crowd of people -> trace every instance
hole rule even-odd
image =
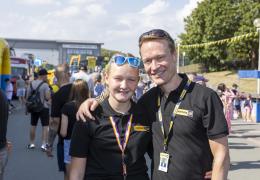
[[[230,90],[224,83],[219,84],[216,91],[206,87],[207,79],[195,73],[187,74],[177,73],[176,64],[176,55],[175,42],[166,31],[159,29],[154,29],[142,34],[138,40],[141,59],[127,53],[118,53],[112,56],[107,66],[100,72],[88,73],[87,66],[81,65],[78,72],[72,74],[67,64],[59,64],[55,70],[55,87],[49,84],[47,77],[48,72],[44,69],[40,69],[34,79],[28,82],[19,77],[16,84],[20,105],[25,106],[31,116],[28,149],[33,149],[37,147],[35,143],[36,129],[39,119],[42,126],[42,136],[40,148],[50,157],[54,156],[53,152],[55,139],[58,135],[58,142],[56,148],[59,171],[64,172],[64,179],[77,180],[87,179],[92,180],[106,179],[121,180],[148,180],[147,166],[144,156],[146,152],[152,160],[152,179],[158,180],[183,179],[219,179],[223,180],[227,179],[230,162],[229,155],[228,138],[231,128],[231,119],[243,117],[246,122],[252,121],[251,115],[252,109],[252,98],[250,94],[245,98],[238,90],[238,86],[234,84]],[[4,167],[1,153],[8,150],[2,148],[7,146],[6,134],[2,134],[2,128],[0,134],[0,180],[4,171]],[[4,97],[9,106],[13,106],[11,100],[13,89],[10,79],[6,79],[7,86]],[[145,74],[140,74],[140,63],[144,64]],[[8,112],[0,117],[8,117]]]

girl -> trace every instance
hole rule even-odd
[[[248,95],[244,103],[245,115],[245,119],[244,121],[248,122],[252,122],[251,114],[253,106],[252,103],[252,98],[251,94],[248,94]]]
[[[70,167],[71,158],[69,155],[70,143],[71,139],[71,135],[74,124],[76,121],[76,113],[81,103],[89,97],[89,89],[87,84],[84,80],[80,79],[78,79],[73,82],[68,103],[65,104],[62,109],[62,115],[60,133],[64,138],[64,162],[66,165],[66,172],[68,173],[68,177],[69,177]]]
[[[109,93],[109,97],[105,98],[104,100],[93,113],[96,121],[86,121],[88,122],[77,121],[73,131],[70,151],[72,158],[70,180],[81,180],[85,178],[85,180],[101,180],[105,179],[122,180],[148,180],[147,169],[146,162],[144,156],[148,149],[148,145],[151,145],[151,138],[150,123],[143,117],[139,114],[140,110],[137,106],[131,99],[136,89],[139,79],[139,72],[138,68],[140,64],[140,60],[133,57],[127,57],[117,54],[110,59],[105,75],[105,80]]]

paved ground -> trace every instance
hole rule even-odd
[[[229,180],[260,180],[260,123],[256,124],[252,123],[251,124],[245,123],[240,120],[233,120],[232,129],[233,130],[229,138],[229,143],[231,159],[231,167],[229,173]]]
[[[40,143],[41,129],[38,125],[37,134],[37,139],[36,143],[37,147],[35,150],[28,150],[26,147],[29,137],[29,126],[30,122],[29,117],[24,115],[24,111],[20,109],[11,114],[8,126],[8,138],[13,144],[13,150],[10,156],[5,175],[5,180],[62,180],[63,178],[62,173],[58,172],[56,157],[51,159],[46,157],[45,153],[40,150]],[[240,120],[235,121],[233,121],[232,130],[229,140],[231,159],[232,165],[229,174],[229,180],[260,180],[260,124],[248,124],[244,123]]]
[[[9,159],[8,165],[5,174],[5,180],[62,180],[63,178],[62,173],[58,172],[57,162],[55,157],[53,158],[49,158],[42,152],[40,148],[41,142],[40,138],[41,136],[41,127],[38,123],[36,144],[37,148],[33,150],[28,150],[26,147],[29,141],[29,134],[30,116],[25,116],[24,110],[20,109],[15,111],[10,117],[8,124],[8,140],[12,142],[13,146],[13,149]]]

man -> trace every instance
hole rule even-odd
[[[82,79],[86,82],[87,82],[90,92],[90,97],[94,97],[94,83],[92,75],[87,73],[87,68],[86,66],[81,64],[79,68],[79,72],[73,74],[71,78],[72,82],[73,81],[77,79]]]
[[[152,177],[156,180],[170,180],[174,179],[181,180],[198,180],[210,178],[210,174],[206,173],[212,171],[212,180],[226,180],[229,167],[229,153],[227,136],[228,132],[227,125],[223,111],[223,106],[218,96],[213,90],[190,81],[185,74],[177,74],[176,65],[176,55],[175,44],[172,38],[165,30],[155,29],[141,35],[139,39],[139,44],[140,52],[146,72],[157,86],[151,89],[141,97],[138,103],[142,111],[146,111],[147,117],[151,122],[153,145],[153,159],[152,163],[153,171]],[[87,110],[83,104],[79,111],[82,119],[82,114]]]
[[[51,121],[49,129],[48,141],[47,150],[47,154],[48,156],[52,156],[52,149],[55,138],[57,134],[60,130],[60,126],[61,116],[62,115],[61,111],[63,106],[69,99],[70,92],[72,85],[69,81],[70,79],[69,66],[66,64],[60,64],[62,65],[58,65],[55,71],[55,76],[57,79],[58,84],[60,88],[57,92],[53,94],[52,98],[51,111]],[[59,170],[64,172],[64,178],[65,180],[69,178],[65,172],[64,155],[63,141],[63,137],[59,135],[59,137],[57,147],[57,158],[58,162]]]
[[[26,86],[25,82],[21,76],[19,75],[16,82],[17,94],[17,96],[19,99],[21,107],[23,107],[23,106],[25,102],[25,96]]]
[[[33,93],[39,92],[40,99],[43,106],[39,112],[33,112],[35,111],[30,112],[31,114],[31,119],[30,138],[30,142],[28,146],[26,147],[29,149],[34,149],[35,147],[35,139],[36,129],[38,122],[39,118],[41,120],[42,130],[42,143],[41,148],[44,152],[46,149],[47,138],[49,123],[49,111],[48,102],[50,99],[50,92],[49,85],[45,82],[47,82],[47,74],[48,74],[46,69],[41,69],[38,73],[38,79],[31,82],[28,88],[27,95],[27,99]]]
[[[7,130],[8,112],[9,107],[7,99],[3,91],[0,88],[0,110],[1,108],[0,115],[0,180],[3,180],[4,173],[5,167],[7,163],[8,157],[8,152],[10,151],[10,147],[11,147],[9,142],[7,142],[6,137]]]

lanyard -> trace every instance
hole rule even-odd
[[[132,120],[133,115],[131,114],[127,124],[125,133],[123,142],[122,142],[120,137],[120,133],[112,116],[109,117],[111,118],[109,118],[112,125],[115,136],[119,147],[122,153],[122,159],[123,175],[125,180],[127,173],[125,160],[125,156],[124,152],[129,139],[130,133],[131,128]]]
[[[175,107],[171,116],[171,122],[170,120],[169,130],[167,135],[166,137],[165,132],[163,124],[162,114],[160,102],[161,101],[159,95],[158,98],[158,105],[159,107],[158,116],[161,128],[164,138],[163,144],[164,146],[164,150],[166,153],[168,146],[168,138],[171,131],[173,127],[173,121],[180,106],[180,105],[184,98],[188,90],[191,83],[191,82],[192,81],[188,80],[183,90],[182,91],[178,101],[175,106]]]

